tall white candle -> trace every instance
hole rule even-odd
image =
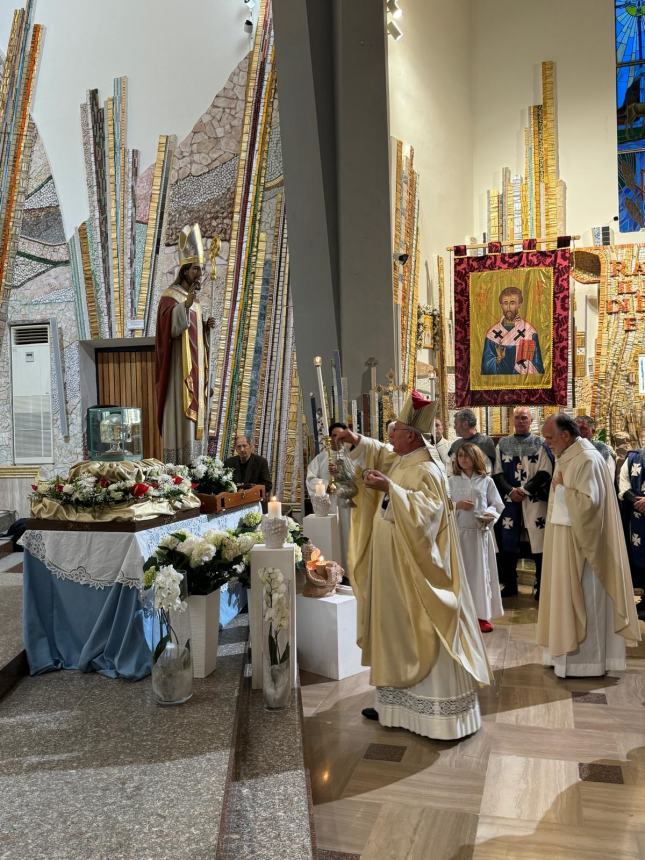
[[[322,413],[324,428],[324,434],[328,435],[329,422],[325,397],[324,387],[322,373],[322,359],[319,355],[314,358],[314,365],[316,369],[320,402],[320,406]]]
[[[318,496],[324,496],[325,494],[325,486],[323,481],[322,480],[318,480],[315,486],[315,495]]]
[[[275,498],[277,497],[272,497],[268,504],[268,518],[277,518],[281,517],[281,503]]]

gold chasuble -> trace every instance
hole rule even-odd
[[[362,664],[371,667],[371,684],[377,687],[408,688],[418,684],[431,673],[436,664],[456,663],[480,684],[490,684],[490,671],[471,596],[463,571],[457,535],[441,470],[433,460],[432,451],[424,446],[400,457],[375,440],[362,437],[351,457],[361,457],[364,467],[378,470],[390,478],[389,501],[382,493],[366,488],[359,476],[357,506],[353,511],[349,567],[350,577],[358,605],[358,643],[362,650]],[[425,699],[424,708],[440,708],[439,700]],[[424,730],[405,725],[426,735]]]

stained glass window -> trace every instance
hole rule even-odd
[[[640,230],[645,226],[645,204],[644,189],[645,167],[645,0],[615,0],[616,75],[617,131],[619,210],[619,228],[621,232]]]
[[[616,0],[615,5],[616,35],[616,64],[639,62],[645,59],[643,52],[645,45],[645,0]]]

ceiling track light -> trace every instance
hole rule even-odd
[[[393,37],[394,41],[398,41],[403,36],[403,32],[393,20],[390,20],[387,25],[387,33]]]
[[[387,12],[391,15],[393,19],[397,19],[401,17],[403,13],[403,11],[399,5],[397,0],[387,0]]]

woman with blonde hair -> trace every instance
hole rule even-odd
[[[492,527],[504,509],[504,504],[491,477],[486,474],[486,466],[482,453],[476,445],[465,442],[458,450],[453,463],[453,473],[449,480],[451,496],[454,504],[466,577],[472,594],[481,631],[489,633],[493,629],[490,619],[503,616],[503,610],[495,555],[496,549]]]

